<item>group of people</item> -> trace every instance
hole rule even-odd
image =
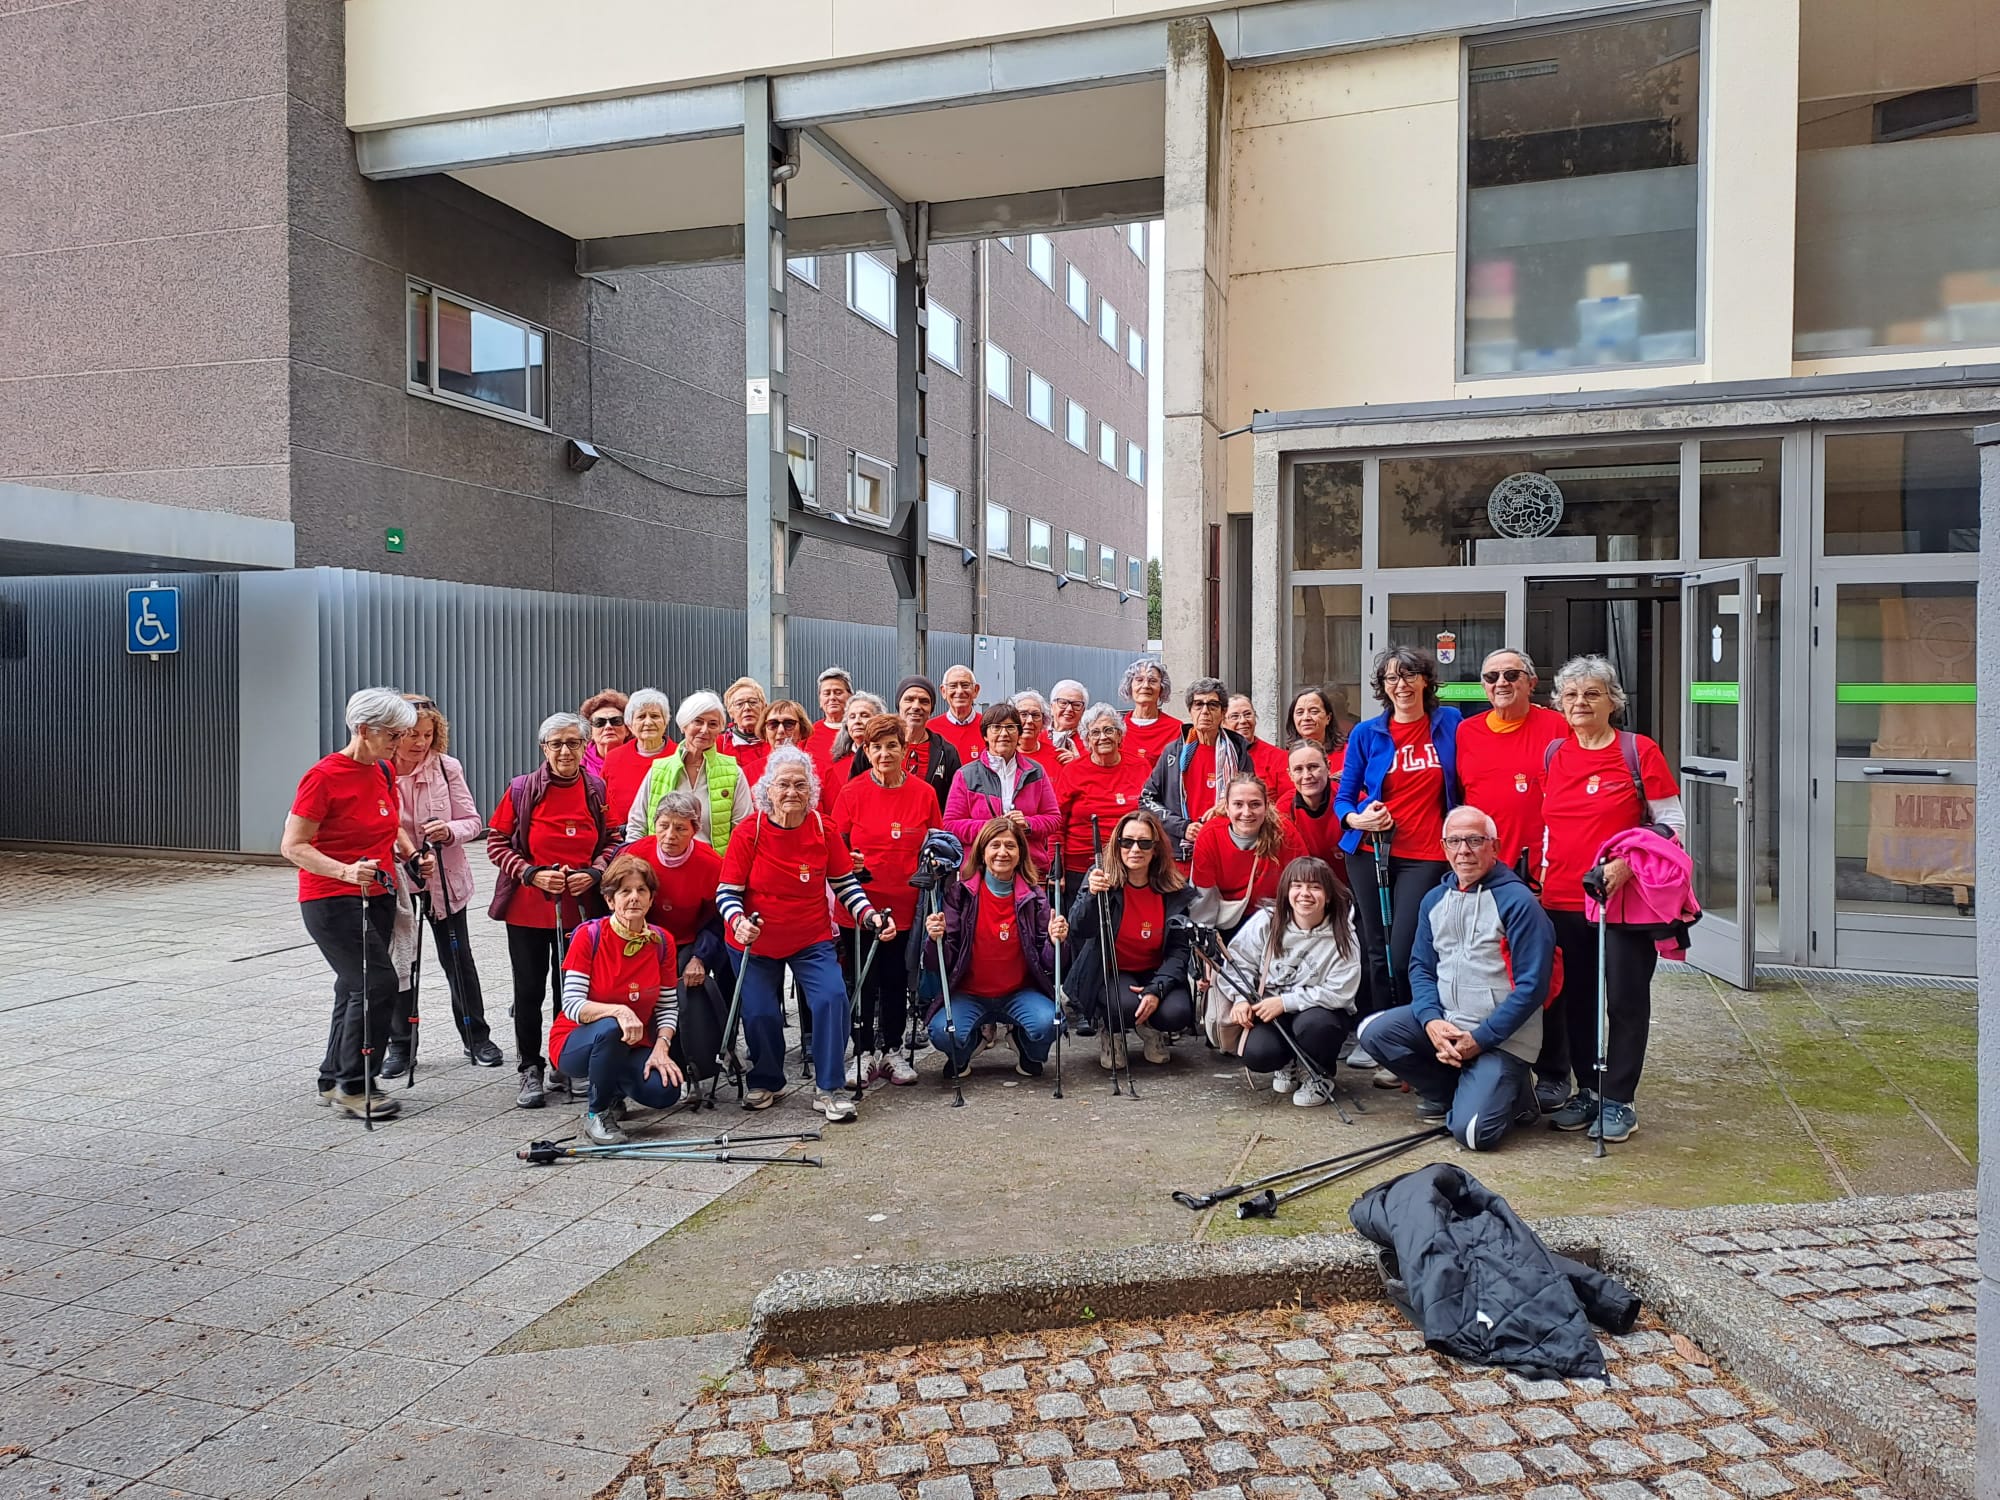
[[[718,1066],[719,1026],[687,1044],[696,1015],[740,1016],[745,1108],[767,1109],[785,1090],[787,976],[819,1112],[850,1122],[868,1085],[911,1085],[920,1034],[958,1077],[986,1047],[1011,1044],[1016,1072],[1039,1077],[1060,1028],[1096,1033],[1101,1067],[1127,1069],[1126,1037],[1156,1066],[1198,1032],[1299,1106],[1326,1104],[1341,1062],[1417,1093],[1419,1110],[1476,1150],[1533,1116],[1621,1140],[1634,1129],[1655,958],[1652,938],[1587,918],[1585,878],[1608,900],[1633,870],[1599,851],[1633,829],[1670,839],[1682,821],[1676,782],[1655,744],[1612,727],[1624,696],[1607,661],[1582,656],[1556,674],[1556,711],[1535,705],[1536,669],[1521,650],[1496,651],[1482,666],[1489,711],[1471,719],[1438,702],[1436,662],[1420,649],[1392,647],[1373,666],[1378,715],[1357,723],[1337,690],[1311,686],[1293,697],[1275,740],[1261,738],[1255,705],[1211,676],[1187,684],[1174,717],[1165,666],[1145,657],[1125,670],[1117,709],[1070,680],[987,704],[969,667],[904,678],[886,698],[862,691],[836,666],[815,682],[816,713],[748,678],[672,702],[659,689],[603,690],[538,726],[539,758],[481,818],[435,701],[381,687],[358,691],[347,704],[348,743],[306,772],[281,847],[298,869],[304,924],[335,972],[335,1003],[318,1085],[322,1102],[375,1121],[395,1115],[396,1097],[375,1087],[412,1067],[417,956],[427,927],[466,1058],[499,1068],[467,939],[472,844],[481,840],[496,875],[487,913],[506,927],[520,1107],[585,1091],[584,1129],[594,1143],[618,1143],[629,1105],[663,1109]],[[1612,1045],[1601,1098],[1589,1085],[1600,929],[1604,934]]]

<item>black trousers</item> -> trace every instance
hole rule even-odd
[[[1604,1098],[1629,1105],[1637,1094],[1649,1038],[1651,1010],[1650,987],[1657,967],[1658,951],[1652,939],[1611,924],[1605,928],[1607,1043]],[[1564,959],[1564,983],[1561,996],[1545,1019],[1545,1030],[1567,1030],[1569,1059],[1581,1087],[1596,1089],[1597,1027],[1597,927],[1580,911],[1550,910],[1550,915]]]
[[[1147,1024],[1159,1031],[1174,1034],[1189,1034],[1196,1030],[1194,1004],[1190,990],[1183,984],[1167,991],[1162,997]],[[1141,997],[1133,987],[1143,989],[1154,977],[1148,973],[1125,971],[1118,974],[1115,990],[1127,1029],[1137,1025],[1137,1012]]]
[[[1243,1044],[1243,1062],[1254,1072],[1273,1072],[1295,1065],[1297,1059],[1279,1032],[1281,1027],[1329,1078],[1334,1075],[1341,1046],[1354,1022],[1352,1014],[1316,1006],[1297,1012],[1287,1012],[1271,1023],[1256,1023],[1249,1028]]]
[[[419,972],[442,973],[450,996],[452,1019],[463,1047],[468,1050],[479,1043],[490,1039],[490,1028],[485,1018],[480,983],[470,946],[466,911],[462,908],[441,919],[434,916],[428,925],[432,950]],[[411,1039],[413,1021],[418,1011],[417,997],[405,991],[399,998],[389,1031],[391,1040],[407,1043]]]
[[[1392,855],[1388,863],[1391,923],[1386,934],[1382,924],[1375,856],[1359,850],[1345,857],[1364,957],[1364,987],[1357,1000],[1359,1013],[1365,1015],[1412,1003],[1408,972],[1409,957],[1414,942],[1419,904],[1427,893],[1439,884],[1448,867],[1443,861],[1408,859]]]
[[[873,939],[864,936],[860,944],[861,962],[869,964],[865,985],[859,999],[859,1013],[851,1029],[855,1052],[900,1050],[906,1045],[909,1010],[910,974],[909,970],[910,936],[901,931],[892,941],[879,945],[869,963],[869,946]],[[835,943],[838,961],[852,998],[857,971],[856,944],[853,929],[838,929]]]
[[[507,923],[506,930],[513,989],[513,1016],[518,1062],[520,1067],[543,1064],[543,999],[552,990],[557,930]],[[559,991],[553,998],[551,1016],[560,1006]]]
[[[396,1002],[397,984],[389,947],[394,925],[396,896],[385,892],[366,900],[357,895],[330,897],[300,903],[304,928],[334,971],[334,995],[327,1047],[319,1069],[320,1084],[336,1083],[344,1093],[360,1093],[365,1079],[375,1078]],[[364,1025],[368,1044],[364,1052]]]

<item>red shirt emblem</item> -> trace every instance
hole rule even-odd
[[[1515,788],[1517,792],[1525,794],[1529,789],[1529,781],[1526,772],[1517,772],[1515,776]]]
[[[807,864],[801,863],[799,867],[799,878],[802,883],[809,883],[811,878],[811,867]]]
[[[1587,794],[1594,795],[1598,793],[1600,785],[1600,777],[1596,774],[1590,774],[1584,788]]]

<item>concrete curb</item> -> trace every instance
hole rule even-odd
[[[1117,1320],[1258,1309],[1293,1300],[1380,1299],[1373,1247],[1352,1234],[1334,1233],[997,1259],[786,1272],[753,1305],[749,1344],[759,1354],[805,1357]],[[1970,1422],[1939,1419],[1935,1394],[1679,1243],[1682,1236],[1776,1227],[1808,1227],[1973,1214],[1975,1194],[1958,1192],[1804,1205],[1760,1205],[1680,1212],[1656,1210],[1619,1218],[1554,1218],[1534,1226],[1552,1250],[1600,1265],[1633,1286],[1652,1310],[1751,1385],[1795,1410],[1913,1500],[1971,1500],[1977,1466]]]

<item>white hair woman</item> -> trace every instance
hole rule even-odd
[[[607,818],[603,781],[583,769],[582,760],[589,741],[589,727],[579,715],[559,712],[542,721],[537,737],[544,764],[512,780],[489,820],[487,856],[499,871],[488,915],[505,924],[513,985],[514,1018],[520,1080],[517,1107],[538,1109],[544,1102],[543,995],[553,986],[554,1000],[561,1000],[560,968],[568,933],[604,910],[596,885],[619,843],[616,825]],[[559,1071],[552,1086],[564,1087]]]
[[[397,985],[390,949],[396,907],[391,866],[398,854],[413,855],[416,847],[401,827],[392,755],[399,740],[416,723],[416,709],[395,688],[371,687],[353,693],[344,710],[350,741],[309,768],[299,783],[281,837],[280,853],[299,869],[299,897],[303,925],[335,973],[335,997],[327,1050],[319,1069],[319,1098],[358,1118],[389,1119],[399,1111],[395,1098],[376,1092],[377,1059],[395,1008]],[[428,881],[436,870],[434,857],[424,856],[421,874]]]
[[[874,718],[888,711],[882,699],[872,693],[854,692],[846,699],[841,726],[831,743],[830,760],[824,765],[816,764],[822,783],[822,795],[836,803],[846,785],[856,774],[856,761],[866,747],[862,732]]]
[[[712,691],[701,690],[684,697],[674,717],[683,737],[678,752],[655,759],[634,798],[625,823],[625,840],[635,841],[653,833],[661,800],[670,790],[685,789],[696,793],[702,800],[702,815],[698,834],[720,853],[726,852],[732,829],[753,812],[749,783],[738,761],[718,749],[718,740],[724,731],[725,711],[722,699]]]
[[[1099,702],[1082,714],[1076,737],[1085,750],[1084,757],[1065,766],[1058,782],[1058,803],[1063,822],[1062,850],[1065,875],[1062,900],[1072,904],[1098,854],[1092,824],[1107,837],[1119,820],[1139,807],[1147,772],[1143,759],[1125,753],[1126,721],[1110,704]]]
[[[1024,690],[1015,694],[1010,701],[1020,717],[1022,727],[1019,754],[1040,765],[1053,782],[1061,764],[1056,747],[1049,737],[1049,707],[1046,699],[1036,690]]]
[[[1163,701],[1171,691],[1171,679],[1163,663],[1153,657],[1142,657],[1129,664],[1121,678],[1119,694],[1133,705],[1126,719],[1128,732],[1123,747],[1124,752],[1144,762],[1149,773],[1153,764],[1164,751],[1180,739],[1183,723],[1163,710]]]
[[[849,1034],[847,994],[835,953],[828,892],[883,943],[896,937],[895,919],[870,904],[831,821],[813,809],[819,790],[810,757],[792,745],[773,749],[753,793],[758,812],[729,842],[716,901],[743,967],[741,1020],[751,1059],[745,1108],[761,1111],[775,1103],[784,1081],[783,978],[788,968],[811,1024],[816,1108],[832,1123],[852,1122],[857,1108],[844,1090],[844,1066]]]
[[[624,708],[624,719],[632,737],[606,753],[602,775],[606,788],[608,814],[615,823],[624,824],[639,789],[654,762],[675,748],[668,731],[672,720],[672,705],[664,693],[650,686],[632,693]]]

